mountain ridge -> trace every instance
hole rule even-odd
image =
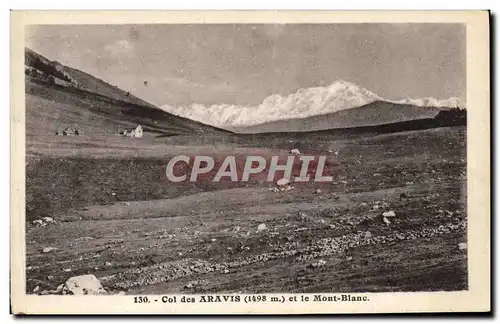
[[[259,124],[241,127],[228,127],[229,130],[239,133],[263,133],[279,131],[280,132],[302,132],[319,131],[350,128],[373,126],[424,119],[431,119],[437,116],[441,109],[434,107],[421,107],[413,105],[394,103],[378,100],[356,108],[347,109],[321,115],[316,115],[304,118],[296,118],[286,119]]]
[[[289,119],[305,118],[333,113],[343,110],[357,108],[376,101],[383,101],[398,104],[408,104],[421,107],[448,108],[460,106],[459,98],[453,97],[442,100],[429,97],[417,99],[409,98],[395,101],[386,99],[356,84],[343,80],[338,80],[325,87],[318,87],[302,88],[291,94],[283,96],[279,94],[274,94],[267,97],[258,105],[252,106],[221,104],[207,106],[200,104],[193,104],[189,106],[176,106],[164,105],[159,108],[174,114],[195,120],[201,120],[212,125],[225,128],[253,126],[270,122]]]

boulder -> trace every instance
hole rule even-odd
[[[299,150],[297,149],[292,149],[290,152],[291,154],[296,155],[300,155],[301,154]]]
[[[327,262],[321,259],[317,261],[312,263],[310,266],[310,267],[315,268],[324,266],[326,263]]]
[[[391,210],[391,211],[384,212],[382,215],[384,217],[394,217],[396,216],[395,212]]]
[[[461,243],[459,243],[458,246],[459,250],[466,250],[467,248],[467,243],[463,242]]]
[[[42,247],[42,252],[45,253],[47,253],[57,250],[57,248],[51,247],[44,247],[43,249]]]
[[[31,223],[34,225],[41,226],[45,223],[41,220],[39,219],[35,220]]]
[[[308,217],[307,214],[303,213],[305,212],[299,211],[297,214],[297,220],[302,221],[306,221]]]
[[[260,232],[261,231],[267,230],[267,226],[263,223],[262,223],[258,225],[257,230],[258,231]]]
[[[283,178],[281,179],[279,179],[276,184],[279,186],[285,186],[289,184],[290,182],[290,180]]]
[[[63,289],[63,294],[68,295],[94,295],[105,294],[106,292],[99,281],[94,275],[90,274],[88,275],[83,275],[69,278],[65,283]]]

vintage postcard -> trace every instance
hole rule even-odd
[[[11,309],[14,314],[287,314],[490,312],[490,143],[489,12],[485,11],[113,11],[12,11],[11,16]]]

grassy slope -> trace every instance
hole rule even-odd
[[[467,289],[467,252],[457,249],[457,244],[466,240],[464,230],[440,234],[439,225],[466,221],[465,130],[462,126],[384,135],[345,141],[323,141],[309,146],[312,153],[334,149],[339,151],[344,170],[321,195],[314,194],[313,188],[301,188],[278,194],[254,187],[201,193],[195,190],[181,190],[182,197],[144,201],[171,195],[173,187],[161,179],[163,158],[135,159],[45,158],[28,167],[27,200],[33,203],[43,203],[34,209],[49,211],[48,215],[69,221],[42,228],[28,226],[27,239],[28,290],[32,291],[37,285],[42,289],[53,289],[70,276],[92,272],[101,279],[107,289],[122,289],[132,293],[301,292],[455,290]],[[313,255],[329,247],[316,243],[324,238],[333,238],[369,230],[376,237],[415,230],[424,228],[435,229],[436,236],[393,241],[349,248],[341,252],[318,257]],[[212,264],[236,261],[273,252],[277,249],[304,251],[292,256],[238,266],[226,274],[215,271],[190,272],[189,266],[193,259]],[[394,209],[397,215],[388,227],[376,217],[385,209]],[[96,202],[95,197],[109,200],[113,205],[78,207]],[[175,272],[177,262],[186,275],[161,283]],[[308,265],[321,258],[328,262],[323,268],[312,269]],[[199,287],[187,290],[182,287],[191,280],[204,281]],[[39,250],[46,245],[60,249],[53,253],[43,254]],[[257,224],[266,223],[268,231],[256,233]],[[297,211],[303,211],[307,216],[307,220],[298,220]],[[398,195],[403,191],[411,198],[401,201]],[[44,198],[53,205],[43,207]],[[376,204],[384,207],[378,210],[371,208]],[[116,273],[116,278],[102,278]],[[306,261],[300,261],[301,257],[309,257]],[[53,211],[64,211],[60,216]],[[200,191],[213,191],[207,187]],[[75,207],[65,212],[67,206]]]
[[[144,106],[154,107],[153,105],[131,94],[126,95],[127,92],[104,81],[82,71],[63,65],[58,62],[50,60],[26,47],[25,52],[27,66],[34,60],[37,59],[46,65],[50,65],[54,67],[57,67],[66,73],[73,79],[77,81],[80,89],[105,96],[113,99]],[[51,68],[46,70],[52,70]]]
[[[63,125],[71,124],[75,127],[82,128],[86,131],[101,133],[115,133],[118,128],[125,127],[129,128],[138,124],[144,125],[146,131],[152,131],[162,133],[166,135],[185,134],[226,134],[230,132],[170,114],[132,95],[127,96],[125,91],[109,84],[84,72],[53,62],[26,48],[27,64],[31,62],[30,57],[35,57],[46,66],[46,71],[54,71],[56,66],[73,79],[78,82],[78,88],[53,85],[30,77],[26,77],[26,92],[27,133],[45,134],[54,132]]]
[[[168,135],[183,134],[227,134],[228,132],[214,127],[169,114],[156,108],[135,105],[87,92],[55,85],[51,85],[37,81],[26,80],[26,103],[27,133],[53,134],[60,125],[73,124],[85,130],[100,133],[115,133],[119,127],[127,125],[132,126],[142,124],[146,131],[152,131]]]

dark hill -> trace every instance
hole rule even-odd
[[[421,107],[410,105],[398,104],[381,101],[377,101],[372,103],[359,107],[322,115],[313,116],[305,118],[288,119],[277,121],[251,126],[231,129],[238,133],[255,133],[278,132],[299,132],[358,127],[372,126],[395,123],[428,118],[433,118],[439,113],[441,109],[433,107]]]

